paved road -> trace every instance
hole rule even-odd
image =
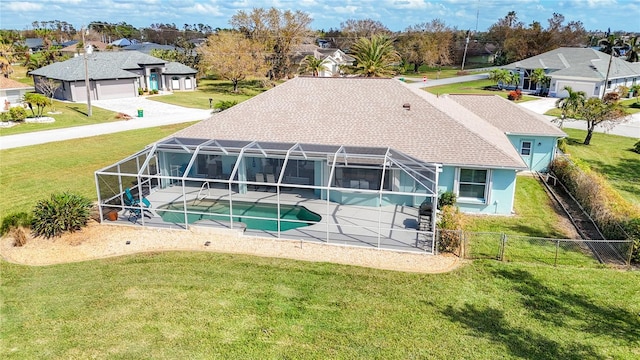
[[[210,110],[192,109],[153,101],[142,97],[130,99],[118,99],[93,101],[91,105],[130,115],[133,119],[125,121],[120,121],[75,127],[42,131],[0,137],[0,150],[59,141],[139,129],[206,119],[211,115]],[[143,109],[145,115],[141,118],[137,117],[137,109]]]

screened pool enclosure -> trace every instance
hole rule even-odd
[[[334,244],[409,251],[434,252],[435,213],[437,200],[439,165],[424,162],[390,148],[380,148],[291,143],[170,138],[154,144],[141,151],[95,173],[101,219],[129,225],[189,229],[192,225],[242,230],[243,235],[302,240]]]

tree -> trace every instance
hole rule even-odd
[[[450,65],[452,62],[452,54],[454,34],[453,29],[449,28],[442,20],[435,19],[428,23],[417,24],[413,26],[408,27],[403,35],[399,37],[397,44],[399,52],[405,62],[414,64],[414,71],[417,72],[419,67],[424,64],[429,66],[444,65]]]
[[[630,91],[632,91],[634,96],[636,97],[636,103],[638,103],[640,98],[640,84],[635,84],[630,87]]]
[[[243,80],[248,76],[258,76],[265,70],[262,46],[239,32],[231,31],[222,31],[209,37],[206,43],[199,47],[198,51],[201,57],[199,68],[203,73],[212,72],[219,76],[232,82],[234,92],[238,92],[238,85],[239,81]]]
[[[350,19],[340,23],[340,31],[341,37],[336,39],[336,45],[341,49],[349,49],[359,38],[370,38],[377,35],[383,35],[390,36],[392,31],[379,21],[368,18],[366,19]]]
[[[512,85],[515,85],[515,90],[519,90],[518,89],[520,82],[520,73],[518,72],[514,72],[510,73],[510,78],[508,83]]]
[[[640,53],[640,36],[636,36],[632,38],[631,38],[629,42],[629,45],[630,49],[626,57],[626,61],[631,62],[639,62],[640,60],[639,51]]]
[[[533,70],[533,71],[530,75],[530,80],[541,87],[544,91],[546,88],[547,90],[550,85],[550,78],[542,68],[538,68]]]
[[[621,104],[613,98],[617,98],[617,96],[609,99],[602,100],[598,98],[589,98],[578,111],[581,119],[587,122],[587,135],[583,143],[589,145],[596,125],[602,126],[606,129],[610,129],[626,119],[627,114]]]
[[[495,82],[499,89],[502,89],[503,84],[507,84],[511,83],[512,78],[511,73],[509,70],[503,69],[494,69],[489,72],[489,76],[488,79],[494,82]]]
[[[562,127],[563,121],[567,118],[574,118],[578,115],[580,110],[583,106],[586,100],[586,93],[583,91],[574,91],[570,86],[566,86],[562,89],[568,92],[568,96],[557,100],[555,106],[561,110],[560,127]]]
[[[249,13],[241,10],[233,16],[230,22],[233,27],[255,42],[263,45],[264,52],[268,55],[267,59],[270,66],[269,77],[278,79],[288,77],[291,67],[291,55],[293,48],[301,44],[313,34],[310,26],[312,19],[307,13],[300,11],[293,12],[289,10],[283,11],[273,8],[266,10],[262,8],[258,8]]]
[[[61,86],[60,82],[53,79],[47,78],[45,81],[45,78],[39,78],[37,84],[37,89],[50,99],[50,103],[52,106],[54,96],[57,89]]]
[[[398,64],[401,59],[400,56],[393,46],[393,41],[385,35],[376,35],[370,39],[366,38],[361,38],[356,41],[352,48],[353,56],[356,60],[356,73],[366,77],[380,77],[391,76],[395,74],[393,67]]]
[[[319,59],[312,55],[307,55],[302,61],[300,69],[300,73],[311,73],[314,78],[318,76],[320,71],[326,69],[323,63],[323,59]]]
[[[45,107],[51,105],[50,99],[45,96],[41,94],[35,93],[26,93],[24,96],[24,102],[27,103],[34,117],[41,117],[44,111]],[[37,108],[37,114],[34,110],[34,106]]]

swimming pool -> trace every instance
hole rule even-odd
[[[237,201],[233,201],[231,206],[227,200],[210,200],[204,199],[187,203],[187,220],[190,224],[201,220],[230,221],[229,216],[232,207],[233,212],[233,221],[246,224],[247,229],[277,231],[278,224],[277,217],[278,209],[276,204],[271,204]],[[321,216],[309,210],[303,206],[291,205],[280,205],[280,230],[284,231],[307,226],[315,224],[321,220]],[[156,211],[165,222],[184,224],[183,203],[177,204],[169,204],[159,207]]]

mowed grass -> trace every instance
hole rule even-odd
[[[487,79],[483,80],[476,80],[467,82],[443,85],[425,88],[425,90],[433,94],[439,95],[442,94],[486,94],[497,95],[507,99],[509,92],[508,90],[495,91],[489,90],[484,90],[485,87],[494,86],[496,82]],[[516,103],[524,102],[539,99],[536,97],[523,95],[521,100],[516,101]]]
[[[572,158],[580,159],[592,169],[604,175],[614,188],[626,199],[640,208],[640,155],[630,150],[638,139],[609,134],[599,133],[594,132],[590,145],[583,145],[587,132],[583,130],[565,128],[563,129],[569,136],[567,140],[568,151]]]
[[[260,81],[242,81],[239,86],[238,93],[234,93],[231,82],[223,80],[199,79],[197,91],[189,91],[175,92],[170,95],[148,97],[151,100],[187,107],[203,109],[210,109],[210,104],[209,99],[212,99],[211,103],[214,105],[218,102],[223,101],[233,101],[242,102],[268,89],[262,87]]]
[[[12,212],[31,210],[38,200],[48,197],[52,192],[72,191],[93,199],[97,198],[95,186],[94,172],[142,149],[147,145],[190,125],[189,123],[130,131],[120,133],[11,149],[0,151],[0,187],[2,191],[0,198],[0,217]]]
[[[635,359],[640,356],[640,297],[640,273],[610,270],[542,267],[479,261],[449,273],[433,275],[394,272],[330,264],[213,253],[168,252],[52,266],[30,267],[1,262],[2,326],[0,330],[0,356],[5,359],[58,358],[130,359],[135,358],[173,359],[182,358],[247,359],[597,359],[605,358]]]
[[[0,128],[0,136],[4,136],[9,135],[48,130],[103,123],[122,120],[116,117],[117,113],[94,106],[92,106],[92,117],[87,117],[87,105],[83,103],[76,103],[62,102],[54,100],[53,106],[45,108],[43,116],[52,117],[56,121],[52,123],[22,123],[10,128]],[[31,111],[27,109],[27,115],[32,116]],[[60,112],[51,115],[47,112]]]
[[[640,112],[640,103],[636,103],[636,100],[637,99],[634,98],[630,99],[624,100],[620,102],[623,107],[624,107],[627,114],[634,114]],[[561,117],[562,113],[561,109],[556,108],[548,110],[545,114],[545,115],[557,117]]]

